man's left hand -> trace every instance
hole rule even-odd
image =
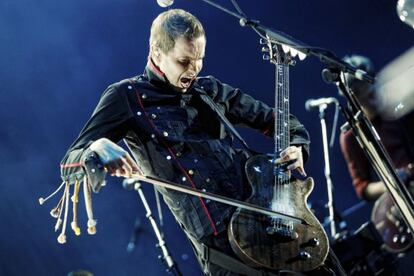
[[[302,176],[306,176],[306,173],[304,169],[303,156],[302,151],[302,147],[293,146],[289,146],[284,150],[280,153],[280,158],[279,158],[275,160],[275,164],[282,164],[288,162],[293,162],[287,166],[287,169],[291,171],[293,170],[297,170]]]

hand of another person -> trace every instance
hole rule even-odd
[[[140,170],[137,164],[132,158],[129,153],[115,143],[110,140],[106,138],[102,138],[97,140],[90,145],[90,149],[96,153],[99,157],[104,166],[105,170],[113,176],[122,177],[131,177],[132,174],[140,172]]]
[[[306,176],[306,173],[304,169],[304,164],[303,159],[302,148],[300,147],[294,146],[290,146],[283,150],[280,154],[280,158],[276,159],[275,162],[277,164],[290,163],[287,167],[288,171],[297,170],[302,176]]]

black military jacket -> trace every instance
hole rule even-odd
[[[139,165],[146,174],[196,188],[238,199],[246,199],[246,184],[243,167],[247,158],[246,149],[236,149],[233,145],[234,136],[223,124],[214,108],[200,96],[208,95],[220,110],[233,125],[244,125],[258,130],[272,137],[274,125],[273,109],[239,90],[221,82],[211,76],[197,78],[186,93],[180,93],[173,90],[161,72],[149,61],[144,74],[139,76],[110,85],[104,92],[96,108],[77,139],[70,148],[61,163],[61,172],[63,180],[73,183],[76,179],[81,180],[84,175],[81,162],[90,152],[88,146],[97,139],[104,137],[116,142],[124,140]],[[234,209],[230,206],[169,190],[159,189],[176,219],[187,233],[198,239],[221,232],[226,229],[226,225]],[[309,145],[308,133],[294,116],[290,116],[291,145],[302,145],[307,160]]]

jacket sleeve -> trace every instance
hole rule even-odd
[[[213,77],[208,77],[209,82],[205,81],[204,84],[210,91],[213,90],[213,94],[210,93],[214,101],[225,107],[225,114],[231,123],[238,125],[244,125],[260,131],[265,135],[273,138],[274,130],[274,108],[269,107],[268,105],[255,99],[254,98],[238,89],[226,84],[222,83]],[[310,142],[308,133],[304,126],[299,121],[296,117],[290,114],[289,118],[290,124],[290,145],[301,146],[303,150],[304,162],[309,158],[309,146]]]
[[[370,174],[371,166],[364,153],[353,134],[352,130],[340,134],[340,144],[341,150],[347,163],[348,169],[356,192],[359,197],[363,199],[366,199],[364,194],[365,190],[369,184],[373,180]]]
[[[124,137],[126,130],[125,126],[127,122],[133,115],[128,104],[127,97],[116,84],[108,87],[101,96],[101,98],[92,115],[83,128],[75,141],[70,147],[60,164],[61,170],[61,175],[63,180],[72,183],[77,179],[80,180],[84,175],[82,167],[84,158],[91,153],[89,147],[91,143],[100,138],[107,138],[115,142],[117,142]]]

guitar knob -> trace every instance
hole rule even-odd
[[[299,258],[302,260],[307,260],[311,258],[311,256],[308,252],[304,251],[301,251],[299,254]]]
[[[309,245],[315,247],[319,246],[320,244],[320,242],[318,238],[311,238],[313,239],[309,240]]]
[[[397,243],[399,239],[399,235],[395,234],[397,235],[394,235],[392,241],[395,243]]]
[[[396,227],[400,227],[401,226],[401,222],[398,220],[396,220],[395,223]],[[402,227],[403,227],[403,226],[402,225]]]

